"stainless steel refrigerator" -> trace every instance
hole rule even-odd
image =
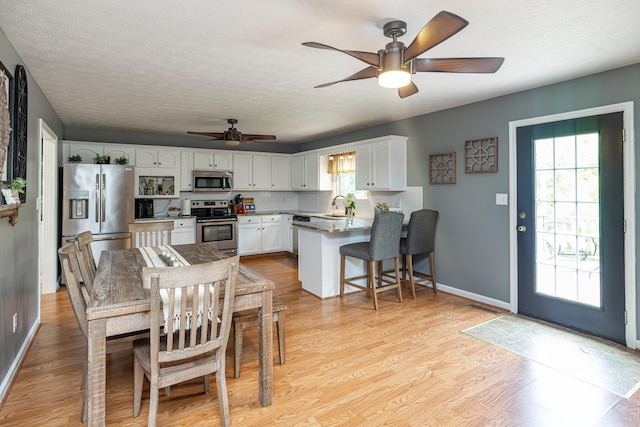
[[[94,242],[92,248],[97,264],[101,251],[109,249],[122,249],[130,247],[130,235],[128,231],[128,224],[134,222],[134,189],[135,171],[134,166],[127,165],[91,164],[78,164],[68,163],[63,166],[62,177],[62,183],[61,240],[63,245],[77,234],[86,231],[91,231],[94,236]]]

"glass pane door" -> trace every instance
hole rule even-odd
[[[599,179],[599,133],[584,134],[534,140],[536,236],[536,274],[535,293],[601,308],[599,236],[600,232],[599,204],[600,200]]]

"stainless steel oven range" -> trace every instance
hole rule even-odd
[[[215,248],[224,252],[237,253],[237,216],[229,212],[228,200],[195,200],[191,202],[191,214],[196,217],[196,243],[208,243]]]

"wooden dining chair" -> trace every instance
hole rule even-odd
[[[242,357],[244,329],[258,325],[258,309],[251,309],[233,313],[232,328],[234,332],[233,337],[234,359],[234,378],[239,378],[240,374]],[[272,321],[276,326],[279,354],[279,363],[284,364],[286,359],[285,346],[285,312],[287,305],[283,303],[278,299],[273,296],[272,303]]]
[[[133,223],[129,224],[129,231],[131,234],[131,246],[134,248],[152,246],[171,245],[171,232],[174,228],[174,221],[162,221],[160,222],[153,222]]]
[[[58,251],[62,274],[66,282],[66,287],[72,307],[75,316],[79,327],[86,342],[87,342],[88,326],[88,322],[86,316],[86,309],[90,302],[89,295],[83,288],[77,277],[78,253],[74,242],[70,242],[61,247]],[[107,338],[107,353],[111,353],[129,348],[132,348],[132,343],[137,339],[148,337],[148,331],[142,331],[134,333]],[[87,387],[86,389],[87,378],[88,350],[85,350],[85,354],[83,358],[83,368],[81,385],[81,389],[84,390],[81,420],[83,423],[87,421]]]
[[[85,232],[75,235],[75,242],[77,249],[77,253],[78,265],[83,282],[89,294],[92,291],[93,283],[97,269],[91,245],[93,241],[93,235],[90,230]]]
[[[151,331],[149,340],[139,340],[134,343],[134,418],[140,415],[143,382],[145,375],[150,381],[150,401],[148,425],[155,426],[156,422],[160,389],[194,378],[204,377],[204,390],[207,394],[210,389],[210,375],[215,373],[221,425],[230,427],[230,418],[225,373],[225,353],[229,338],[235,297],[236,278],[240,257],[234,257],[208,263],[168,268],[164,267],[145,267],[142,271],[143,288],[150,288],[151,308]],[[161,337],[162,318],[167,334]],[[166,309],[167,317],[163,317]]]

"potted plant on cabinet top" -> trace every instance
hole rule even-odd
[[[68,156],[68,162],[74,163],[78,163],[82,161],[82,157],[80,155],[76,154],[74,155]]]
[[[96,155],[96,157],[94,159],[95,164],[110,164],[110,156],[102,155]]]
[[[120,165],[127,165],[128,163],[128,159],[126,156],[123,156],[116,158],[114,161],[115,164]]]

